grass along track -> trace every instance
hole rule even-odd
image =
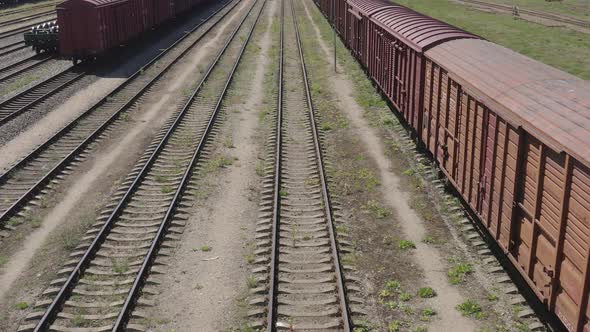
[[[62,173],[69,173],[68,169],[84,158],[89,145],[96,141],[110,129],[124,113],[139,105],[141,100],[157,83],[162,76],[166,73],[185,55],[191,50],[200,45],[200,41],[232,11],[238,2],[231,4],[226,4],[162,52],[97,103],[74,120],[20,161],[4,174],[0,176],[0,227],[11,229],[26,217],[21,210],[37,195],[44,192],[48,184]]]
[[[0,17],[8,16],[25,12],[32,11],[44,8],[54,8],[57,2],[53,3],[40,5],[38,6],[28,6],[25,8],[19,8],[12,10],[7,9],[3,10],[0,10]]]
[[[5,81],[12,80],[16,77],[45,63],[53,57],[45,54],[41,55],[34,55],[30,57],[24,59],[0,68],[0,87]]]
[[[352,331],[352,324],[339,255],[339,247],[333,221],[333,213],[325,176],[320,139],[301,44],[298,26],[293,7],[293,1],[282,0],[279,54],[276,123],[275,131],[271,135],[267,160],[270,165],[266,170],[257,234],[257,264],[253,271],[255,280],[267,282],[253,291],[260,296],[250,301],[259,304],[251,313],[253,327],[264,327],[268,331],[287,329]]]
[[[66,68],[57,74],[35,85],[0,103],[0,126],[15,117],[25,112],[30,112],[35,110],[35,106],[42,105],[40,104],[82,78],[87,74],[87,67],[82,67],[77,66]],[[25,86],[35,79],[31,72],[20,79],[8,79],[6,80],[0,79],[0,88],[4,88],[4,92],[7,93]],[[28,68],[34,70],[34,66]]]
[[[175,213],[183,205],[181,201],[195,168],[201,159],[208,141],[215,135],[216,120],[222,110],[224,97],[266,2],[265,0],[258,0],[250,8],[200,82],[184,107],[154,141],[136,168],[128,178],[129,185],[119,199],[116,207],[88,233],[96,235],[91,243],[85,243],[73,256],[81,258],[74,268],[66,267],[63,274],[70,274],[66,280],[58,279],[53,284],[62,284],[54,300],[38,302],[44,307],[49,306],[36,326],[30,325],[21,327],[21,331],[30,330],[43,331],[49,328],[58,331],[69,331],[71,327],[96,327],[121,331],[126,327],[136,302],[140,304],[150,303],[144,299],[137,302],[162,243],[169,233],[176,233],[182,226],[182,216]],[[133,324],[132,329],[143,330],[144,326]],[[55,294],[52,287],[45,294]]]
[[[586,29],[590,29],[590,21],[587,21],[571,17],[545,12],[518,7],[519,14],[520,13],[528,15],[539,18],[550,20],[555,22],[568,24],[577,26]],[[481,7],[500,10],[506,12],[513,12],[513,6],[509,5],[493,3],[483,1],[475,0],[458,0],[467,4],[472,4]]]
[[[454,25],[481,36],[490,41],[506,47],[544,63],[550,65],[586,80],[590,80],[590,57],[584,56],[590,48],[590,39],[586,33],[574,31],[570,28],[549,27],[523,20],[516,20],[510,15],[497,14],[484,12],[455,2],[455,0],[396,0],[395,2],[432,17]],[[539,3],[545,1],[535,1]]]

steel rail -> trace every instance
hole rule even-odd
[[[6,38],[20,34],[29,30],[33,27],[37,25],[55,21],[55,19],[51,19],[53,20],[48,20],[39,22],[22,27],[17,28],[10,30],[0,32],[0,39]]]
[[[347,304],[342,268],[340,264],[338,249],[334,227],[332,207],[327,184],[317,125],[315,121],[315,114],[301,42],[298,24],[292,0],[291,7],[296,40],[305,90],[306,102],[308,106],[319,175],[322,195],[329,233],[331,250],[333,258],[338,288],[338,296],[343,323],[344,332],[350,332],[352,324],[350,317],[350,311]],[[276,332],[277,305],[275,300],[278,284],[278,270],[277,266],[278,260],[280,219],[281,181],[282,130],[283,70],[284,4],[283,0],[281,10],[281,25],[279,75],[279,99],[277,122],[277,143],[275,161],[275,183],[273,196],[273,212],[271,242],[272,241],[270,264],[270,277],[269,288],[271,292],[267,312],[267,332]]]
[[[32,107],[61,91],[86,75],[87,71],[75,72],[80,67],[68,67],[59,73],[44,80],[8,99],[0,103],[0,112],[4,112],[7,107],[10,112],[6,115],[0,115],[0,126],[27,111],[31,110]],[[25,104],[14,109],[14,111],[10,111],[11,107],[10,104],[22,104],[22,100],[29,101],[31,95],[35,95],[45,87],[59,81],[70,74],[74,74],[72,78],[67,78],[64,82],[59,84],[45,93],[33,99]]]
[[[49,56],[45,56],[45,57],[37,55],[33,55],[33,56],[14,63],[0,69],[0,75],[7,71],[9,71],[14,68],[32,61],[38,60],[40,61],[35,62],[30,65],[24,67],[4,76],[0,77],[0,84],[20,74],[36,67],[44,63],[53,58],[53,57]]]
[[[3,46],[0,47],[0,57],[2,57],[11,53],[13,53],[19,50],[29,47],[23,44],[26,42],[22,41],[22,40],[20,41]],[[18,46],[18,47],[13,49],[10,48],[16,47],[17,46]],[[22,45],[24,46],[19,46],[18,45]]]
[[[55,3],[53,4],[49,4],[37,6],[33,6],[23,9],[16,9],[11,11],[7,10],[6,12],[0,13],[0,17],[12,15],[24,12],[31,11],[39,9],[54,6],[54,8],[56,4]]]
[[[214,60],[210,65],[206,73],[175,120],[151,155],[137,175],[97,235],[63,285],[44,315],[38,323],[34,330],[36,332],[44,331],[49,328],[51,322],[65,301],[69,297],[74,285],[86,269],[105,240],[114,225],[116,220],[132,195],[138,187],[157,158],[167,142],[186,114],[212,72],[249,15],[258,2],[257,0],[251,7]],[[227,90],[257,22],[266,0],[263,5],[248,37],[244,44],[232,69],[229,77],[204,132],[178,187],[146,256],[118,317],[112,328],[112,332],[123,331],[137,296],[142,287],[152,261],[155,257],[166,232],[177,203],[185,189],[197,159],[200,155],[217,117]]]
[[[156,76],[149,82],[136,94],[132,97],[110,117],[82,142],[57,164],[44,176],[40,179],[10,207],[0,215],[0,227],[4,225],[9,219],[17,214],[19,210],[26,202],[37,194],[53,178],[57,175],[77,156],[107,128],[110,124],[118,118],[120,114],[126,110],[142,96],[151,86],[204,37],[212,29],[239,3],[236,1],[227,13],[220,17],[218,21],[204,31],[202,35]],[[51,144],[72,130],[84,118],[88,116],[104,104],[117,93],[130,84],[147,68],[154,64],[196,30],[233,2],[229,1],[213,13],[202,22],[187,32],[170,46],[162,51],[147,64],[137,71],[90,108],[68,124],[58,132],[16,164],[9,170],[0,176],[0,185],[4,184],[9,178],[10,173],[15,170],[24,166],[42,152],[51,146]]]
[[[233,79],[236,70],[241,60],[256,27],[267,0],[261,0],[264,1],[260,9],[254,22],[233,66],[220,96],[215,106],[214,111],[200,140],[176,192],[156,235],[155,239],[152,243],[147,254],[135,279],[132,287],[124,303],[123,309],[118,318],[112,331],[117,332],[123,331],[122,327],[125,326],[133,309],[134,305],[147,278],[149,269],[157,255],[159,249],[164,239],[173,216],[176,206],[189,182],[192,174],[192,170],[196,163],[203,149],[217,117],[221,109],[222,102]],[[238,27],[234,32],[230,40],[224,47],[224,49],[220,55],[225,52],[230,43],[234,38],[247,17],[254,7],[259,2],[257,0],[246,15]],[[184,107],[183,112],[190,107],[205,81],[203,79],[189,101]],[[219,62],[220,56],[216,62]]]
[[[267,310],[267,331],[274,331],[275,324],[277,316],[276,311],[277,305],[275,295],[278,290],[278,276],[277,259],[280,239],[279,232],[280,223],[281,183],[282,174],[281,169],[282,142],[283,100],[283,75],[284,53],[284,0],[281,0],[281,23],[279,53],[279,68],[276,129],[277,127],[275,154],[274,186],[273,199],[273,212],[271,238],[270,275],[269,284],[269,290],[271,294],[269,298]]]
[[[338,286],[338,295],[340,304],[340,308],[343,319],[345,332],[350,332],[352,324],[350,316],[350,311],[347,304],[346,289],[344,284],[343,271],[340,262],[333,218],[333,212],[328,185],[326,180],[325,169],[323,159],[323,154],[320,145],[318,128],[315,119],[315,112],[309,84],[308,74],[305,62],[297,18],[293,4],[294,0],[290,0],[292,3],[292,14],[299,53],[307,102],[310,116],[310,121],[312,126],[313,138],[318,166],[319,176],[321,182],[322,194],[324,202],[324,207],[328,223],[328,227],[330,235],[330,243],[334,261]]]
[[[46,12],[36,13],[28,16],[17,18],[5,21],[0,22],[0,27],[2,27],[14,24],[21,23],[38,18],[45,16],[52,15],[50,14],[55,13],[55,10],[44,11]]]

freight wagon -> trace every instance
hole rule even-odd
[[[403,117],[423,146],[430,152],[444,174],[512,262],[544,305],[558,316],[569,331],[589,331],[590,247],[590,83],[531,59],[462,30],[395,4],[376,0],[315,0],[318,7],[332,23],[351,52],[365,68],[368,74]]]
[[[126,43],[130,40],[160,24],[192,8],[205,2],[205,0],[67,0],[56,6],[59,29],[59,46],[61,54],[72,59],[75,63],[82,60],[95,58],[109,50]]]

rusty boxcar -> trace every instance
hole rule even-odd
[[[479,40],[456,40],[427,51],[422,138],[447,176],[521,273],[540,299],[573,331],[582,331],[588,321],[588,271],[590,243],[590,109],[590,83],[490,42]]]
[[[543,64],[457,28],[397,5],[379,0],[335,0],[346,4],[343,20],[344,26],[337,29],[342,39],[365,68],[369,75],[410,126],[452,184],[516,267],[540,300],[555,313],[570,331],[589,331],[590,253],[590,83]],[[331,20],[330,7],[318,0],[320,9]]]
[[[56,6],[58,22],[60,29],[59,33],[60,53],[71,58],[76,62],[83,59],[92,58],[125,43],[151,28],[164,22],[187,10],[204,2],[204,0],[67,0]]]

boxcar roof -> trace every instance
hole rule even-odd
[[[410,9],[384,0],[347,0],[347,3],[360,12],[382,27],[394,36],[402,41],[407,45],[417,51],[422,52],[442,42],[454,39],[465,38],[480,38],[475,35],[448,24],[421,14]]]
[[[57,8],[61,8],[78,7],[82,5],[86,5],[89,7],[99,7],[116,3],[128,1],[126,0],[66,0],[56,6]]]
[[[517,126],[521,126],[529,133],[537,137],[550,146],[560,152],[565,151],[588,165],[590,161],[590,82],[586,81],[495,44],[486,41],[465,39],[447,42],[425,52],[427,56],[444,68],[472,94],[491,109]]]
[[[367,16],[369,16],[375,12],[393,6],[393,4],[382,0],[349,0],[346,2],[352,6],[352,7],[356,8],[362,12]]]
[[[387,7],[375,12],[371,15],[373,21],[379,24],[395,36],[404,41],[407,45],[420,52],[424,51],[441,43],[452,39],[469,38],[480,38],[475,35],[443,22],[429,17],[402,6],[394,6],[392,7]]]

